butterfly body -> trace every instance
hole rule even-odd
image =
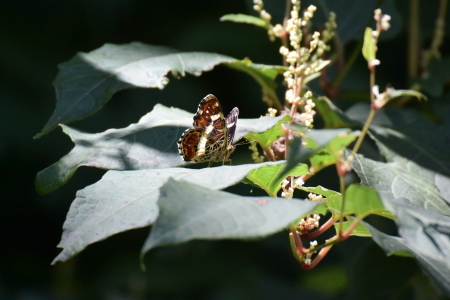
[[[185,161],[189,161],[195,163],[208,161],[209,163],[221,161],[226,161],[234,150],[233,141],[236,128],[236,124],[239,112],[238,108],[234,108],[225,119],[220,103],[215,96],[210,94],[201,100],[197,111],[194,116],[193,129],[187,129],[182,135],[178,142],[178,146],[179,152]]]

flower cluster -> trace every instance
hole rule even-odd
[[[258,12],[261,19],[265,21],[266,26],[270,41],[274,41],[276,36],[275,31],[280,29],[278,28],[275,29],[273,25],[271,23],[272,16],[265,10],[264,9],[263,1],[261,0],[253,0],[253,9]]]
[[[373,103],[372,102],[372,107],[376,110],[378,110],[382,108],[390,99],[390,95],[394,90],[394,88],[390,87],[389,87],[382,93],[379,92],[379,87],[378,85],[374,85],[372,88],[372,93],[373,93],[375,97]]]
[[[390,27],[390,23],[388,22],[392,19],[391,18],[390,16],[386,14],[382,14],[382,13],[381,9],[376,9],[374,14],[374,18],[377,23],[377,30],[372,33],[374,37],[374,38],[378,38],[380,32],[383,31],[387,31]]]
[[[377,48],[377,42],[381,31],[387,31],[390,27],[389,21],[392,20],[390,16],[386,14],[382,14],[382,13],[381,9],[376,9],[374,13],[374,18],[376,22],[376,29],[372,31],[372,37],[374,41],[375,49],[376,52]],[[371,63],[374,66],[379,65],[380,61],[376,59]]]
[[[273,108],[268,108],[268,113],[267,111],[266,116],[275,117],[277,113],[277,110]]]
[[[288,199],[292,199],[293,197],[294,189],[299,186],[303,186],[304,182],[301,178],[302,177],[297,177],[293,182],[291,186],[287,187],[290,183],[290,181],[286,179],[281,183],[281,186],[283,191],[280,196]]]
[[[318,214],[310,214],[299,222],[297,225],[297,231],[301,233],[301,232],[308,231],[313,230],[311,229],[317,228],[319,227],[320,215]]]
[[[322,200],[322,195],[315,194],[313,193],[309,193],[308,195],[308,199],[311,201],[318,201]]]
[[[304,264],[306,265],[310,265],[312,261],[312,255],[316,252],[309,252],[305,254]],[[318,245],[317,241],[311,241],[310,244],[310,248],[308,249],[311,249],[317,246]]]

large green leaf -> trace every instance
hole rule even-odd
[[[151,225],[158,216],[159,209],[156,203],[159,196],[159,188],[170,178],[182,179],[195,184],[212,189],[222,189],[241,181],[250,171],[275,163],[262,163],[233,166],[222,166],[213,168],[195,169],[177,168],[153,169],[134,171],[108,171],[100,181],[77,192],[76,198],[72,204],[63,227],[64,231],[59,246],[64,249],[52,262],[64,261],[83,250],[88,245],[123,231]],[[184,190],[181,191],[186,195],[191,195]]]
[[[431,210],[450,216],[450,200],[445,192],[450,183],[450,178],[427,169],[423,168],[413,161],[408,160],[403,157],[398,156],[391,152],[385,146],[384,153],[388,153],[393,162],[387,163],[377,162],[360,156],[356,156],[352,165],[364,184],[368,185],[376,190],[385,207],[393,211],[393,205],[401,203],[409,204],[415,207]],[[440,193],[442,189],[445,193]]]
[[[244,183],[249,183],[261,188],[265,190],[270,196],[275,197],[277,193],[281,188],[281,183],[285,178],[279,178],[279,174],[282,172],[285,167],[284,162],[283,164],[271,165],[265,166],[258,169],[253,170],[248,174]],[[309,174],[308,166],[304,164],[303,165],[299,165],[290,171],[286,176],[296,176],[296,177],[304,175]]]
[[[366,223],[365,226],[370,230],[375,242],[383,248],[388,255],[394,254],[405,256],[411,253],[417,260],[423,269],[433,280],[436,285],[448,295],[450,295],[450,240],[449,236],[450,228],[450,218],[432,211],[400,205],[393,204],[399,227],[399,233],[401,237],[394,237],[383,233]]]
[[[38,173],[36,179],[36,187],[39,193],[47,193],[66,183],[80,166],[87,166],[111,170],[134,170],[154,168],[164,168],[178,166],[186,164],[179,155],[176,142],[187,127],[191,127],[193,114],[179,109],[170,108],[157,104],[152,111],[141,118],[138,123],[132,124],[125,128],[117,129],[109,129],[104,132],[95,134],[83,133],[62,124],[63,131],[71,138],[75,145],[71,152],[49,167]],[[263,132],[278,123],[281,117],[264,117],[257,119],[239,119],[237,123],[236,140],[249,132]]]
[[[160,209],[160,214],[153,226],[149,237],[143,246],[142,253],[144,254],[149,250],[157,246],[182,243],[194,239],[250,239],[261,238],[281,230],[316,207],[320,203],[316,202],[270,197],[244,197],[220,191],[210,190],[188,182],[170,179],[160,190],[158,205]]]
[[[184,76],[188,73],[198,76],[203,72],[212,70],[217,64],[236,61],[236,59],[226,56],[213,53],[195,52],[183,52],[166,47],[147,45],[137,42],[123,45],[106,44],[100,48],[89,53],[78,53],[75,57],[59,66],[60,70],[54,82],[56,93],[57,102],[55,111],[41,132],[34,137],[38,138],[56,128],[58,124],[62,123],[66,124],[73,121],[82,119],[97,112],[112,96],[116,92],[123,89],[134,87],[157,88],[162,89],[168,82],[167,74],[171,72],[174,76]]]
[[[450,176],[450,156],[448,153],[448,148],[450,145],[448,141],[450,137],[449,132],[442,132],[442,128],[436,128],[424,126],[426,128],[418,128],[415,126],[409,129],[397,128],[402,131],[399,131],[379,126],[370,126],[370,135],[374,138],[381,153],[388,161],[393,162],[397,159],[398,161],[402,157],[410,160],[421,167],[446,176]],[[448,129],[448,126],[444,129]]]

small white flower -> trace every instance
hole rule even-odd
[[[295,180],[296,187],[297,186],[302,186],[304,185],[304,181],[300,178],[302,177],[297,177]]]

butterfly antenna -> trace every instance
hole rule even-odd
[[[232,145],[234,146],[238,146],[243,145],[250,144],[254,142],[256,142],[259,140],[253,140],[255,141],[250,141],[242,142]]]

